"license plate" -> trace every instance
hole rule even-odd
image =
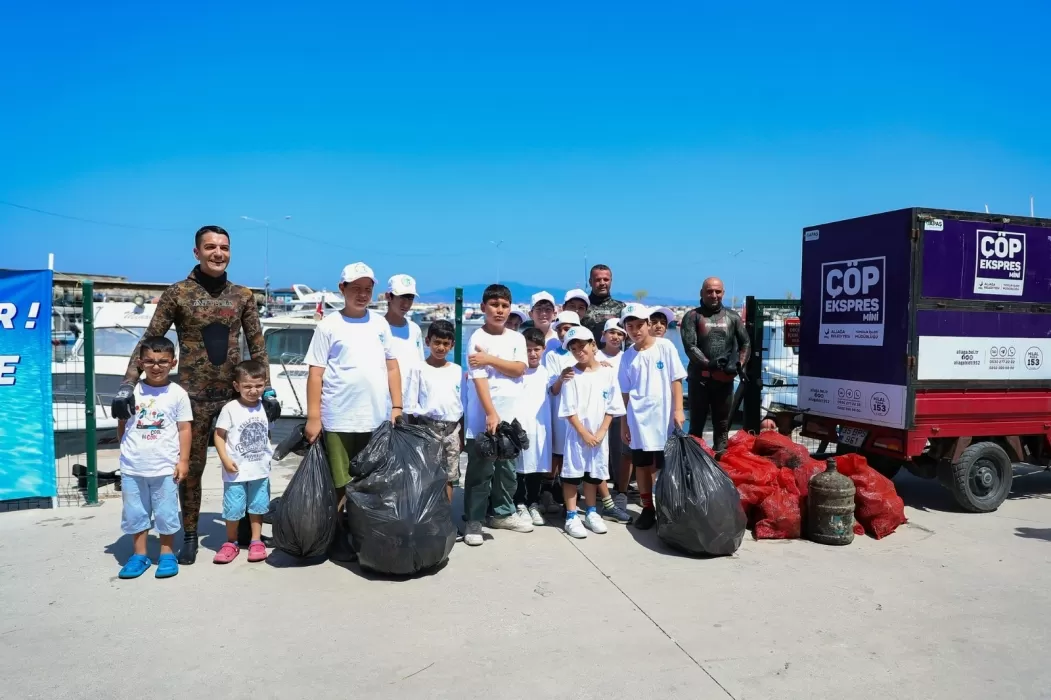
[[[867,431],[857,428],[847,427],[841,429],[839,443],[854,447],[861,447],[864,443],[867,436]]]

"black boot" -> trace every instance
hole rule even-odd
[[[238,522],[238,527],[237,544],[241,547],[248,547],[251,542],[251,523],[247,514]]]
[[[191,565],[195,563],[198,550],[198,537],[196,531],[185,531],[183,545],[179,553],[177,560],[180,565]]]
[[[337,518],[337,525],[334,538],[328,549],[328,557],[331,561],[347,563],[357,560],[357,556],[350,544],[348,536],[342,521],[345,514],[341,512]]]

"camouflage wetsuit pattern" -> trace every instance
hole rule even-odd
[[[680,335],[688,360],[688,390],[691,434],[702,437],[710,408],[713,425],[713,447],[718,451],[724,449],[727,445],[734,381],[722,381],[712,378],[710,372],[721,358],[727,359],[730,374],[736,373],[736,364],[744,365],[749,355],[750,343],[743,320],[735,311],[721,306],[714,310],[702,305],[687,312],[680,323]]]
[[[589,306],[582,321],[582,325],[592,332],[601,348],[601,338],[605,324],[608,319],[615,318],[619,319],[621,314],[627,302],[617,300],[608,295],[601,297],[591,292],[589,296]]]
[[[196,267],[187,278],[168,287],[163,293],[145,335],[164,335],[174,324],[179,341],[178,384],[189,393],[193,418],[188,477],[179,484],[184,530],[196,532],[201,501],[201,481],[207,457],[207,449],[215,420],[223,406],[234,398],[233,382],[235,365],[241,361],[240,334],[243,329],[251,357],[267,367],[268,363],[257,310],[252,292],[245,287],[227,282],[209,292],[196,277],[201,274]],[[141,374],[136,362],[140,350],[136,346],[124,382],[135,383]],[[210,287],[218,286],[209,279]]]

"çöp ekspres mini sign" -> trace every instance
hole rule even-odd
[[[882,346],[884,337],[886,256],[822,263],[822,286],[819,337],[819,344],[869,346]]]
[[[980,294],[1011,296],[1023,296],[1026,267],[1026,234],[1022,232],[1015,232],[984,230],[977,230],[975,270],[973,293]]]

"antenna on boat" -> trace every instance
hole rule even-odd
[[[1030,199],[1030,217],[1034,217],[1035,216],[1034,211],[1034,198],[1031,194]]]
[[[584,250],[584,279],[585,281],[584,286],[585,290],[590,281],[588,267],[587,247],[585,245]]]
[[[989,207],[987,203],[985,206],[985,213],[989,214]]]

